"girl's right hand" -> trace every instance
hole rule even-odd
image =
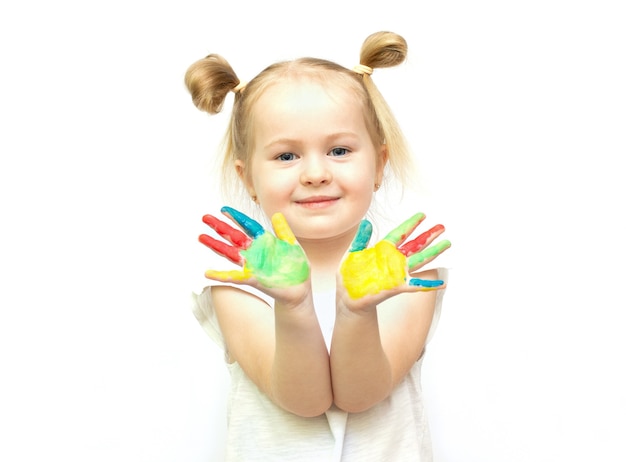
[[[199,237],[199,241],[221,256],[242,267],[242,269],[229,271],[207,270],[204,275],[211,280],[249,285],[288,305],[298,305],[310,291],[310,268],[307,258],[282,214],[277,213],[272,216],[272,225],[276,236],[268,232],[256,221],[241,212],[229,207],[222,207],[221,212],[238,225],[245,234],[211,215],[205,215],[202,220],[232,245],[215,239],[205,234]]]

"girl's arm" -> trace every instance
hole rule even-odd
[[[406,244],[401,245],[424,218],[424,214],[416,214],[390,233],[372,248],[366,248],[371,235],[371,225],[365,220],[356,235],[351,249],[342,263],[337,282],[337,310],[330,355],[334,401],[337,406],[349,412],[360,412],[385,399],[402,379],[422,353],[433,316],[436,299],[435,290],[445,287],[443,281],[436,280],[436,271],[423,272],[418,275],[412,274],[451,246],[448,240],[428,247],[444,230],[443,226],[437,225]]]
[[[256,296],[233,287],[219,286],[212,289],[213,300],[221,331],[224,337],[231,361],[237,361],[254,383],[278,405],[289,411],[302,416],[320,415],[332,405],[329,357],[313,306],[309,265],[303,250],[297,243],[283,216],[278,214],[271,218],[276,235],[266,232],[259,223],[232,208],[224,207],[222,212],[241,227],[245,234],[208,214],[202,220],[232,245],[203,234],[199,240],[217,253],[241,266],[242,270],[224,271],[209,270],[204,274],[210,279],[255,287],[275,300],[273,310]]]
[[[256,296],[233,287],[219,286],[211,288],[218,321],[229,353],[229,361],[238,363],[251,380],[277,405],[295,414],[306,417],[320,415],[328,409],[333,401],[330,377],[329,356],[314,310],[310,293],[297,305],[286,306],[277,302],[273,310]]]
[[[366,307],[357,311],[350,310],[340,298],[337,302],[337,314],[333,335],[331,350],[331,365],[334,402],[340,408],[349,412],[361,412],[376,404],[389,396],[394,388],[405,376],[423,352],[427,336],[432,322],[436,298],[436,291],[399,294],[379,304]],[[419,274],[423,279],[436,279],[438,273],[434,270]]]

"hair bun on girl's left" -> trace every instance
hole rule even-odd
[[[401,64],[406,59],[408,51],[407,41],[397,33],[385,31],[370,34],[363,43],[360,54],[360,64],[373,68],[379,68],[392,67]]]
[[[192,101],[197,108],[210,114],[216,114],[220,112],[227,94],[232,90],[241,82],[228,62],[221,56],[217,54],[209,54],[209,55],[193,63],[186,72],[184,80],[186,86],[192,97]]]

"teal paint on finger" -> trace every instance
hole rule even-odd
[[[349,252],[353,252],[360,251],[366,248],[368,244],[372,234],[373,229],[371,223],[367,220],[363,220],[360,224],[358,230],[349,250]]]
[[[442,280],[427,280],[415,278],[413,278],[409,280],[409,285],[414,286],[426,287],[431,288],[442,286],[445,282]]]

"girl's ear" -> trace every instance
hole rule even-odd
[[[237,159],[234,163],[236,172],[238,176],[244,185],[251,197],[256,201],[256,194],[253,186],[249,176],[246,171],[245,164],[242,160]]]
[[[380,145],[377,161],[376,180],[376,184],[381,185],[383,179],[385,166],[387,165],[388,159],[388,153],[387,144]]]

